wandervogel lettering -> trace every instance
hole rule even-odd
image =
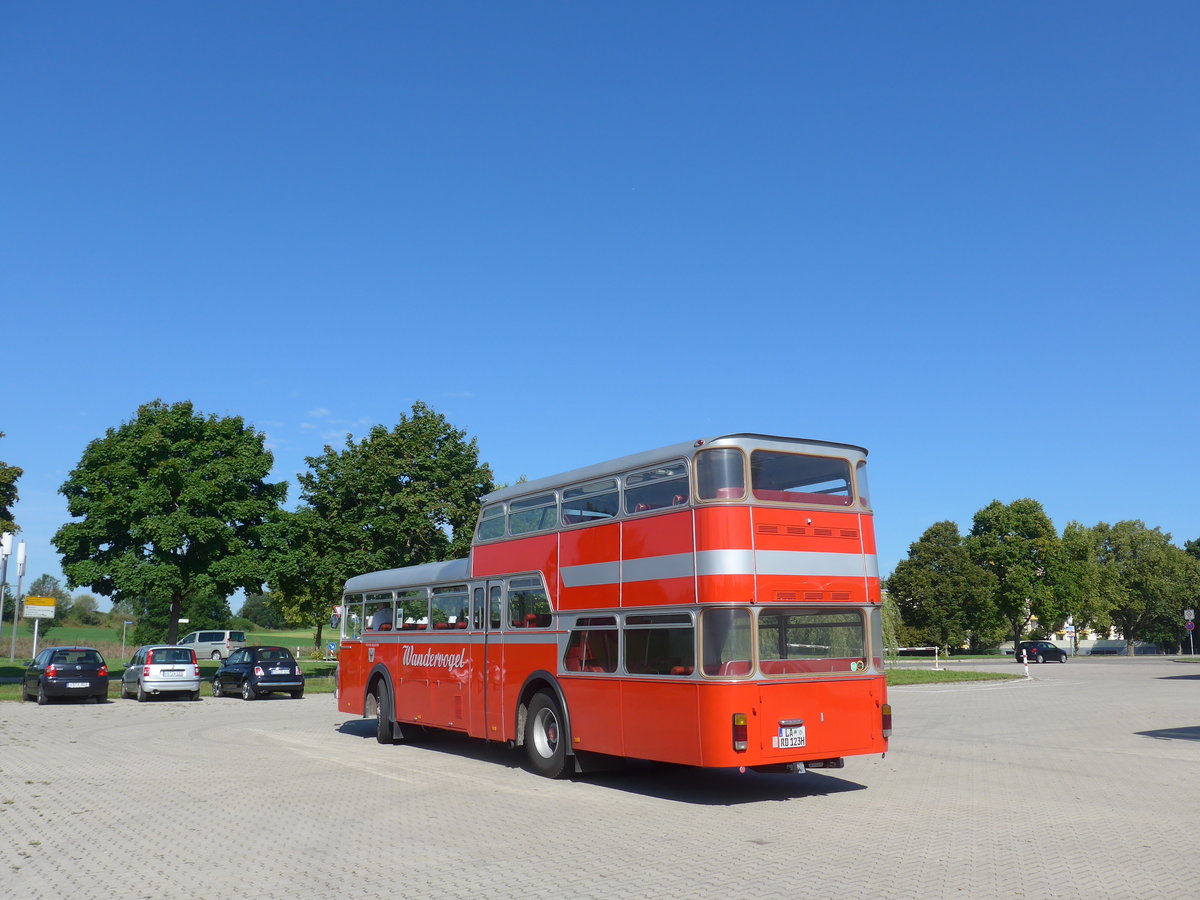
[[[432,650],[418,652],[410,645],[403,648],[403,664],[407,666],[422,667],[448,668],[452,669],[464,667],[466,654],[465,648],[456,653],[436,652]]]

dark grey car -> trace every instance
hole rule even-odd
[[[21,700],[36,698],[39,705],[44,705],[52,699],[67,697],[106,701],[108,689],[108,668],[102,655],[96,649],[81,647],[57,647],[43,649],[26,669],[23,678]]]

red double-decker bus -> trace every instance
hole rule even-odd
[[[863,447],[757,434],[733,434],[662,448],[499,490],[483,498],[469,559],[368,573],[348,579],[340,609],[339,710],[376,719],[378,741],[389,743],[422,728],[447,729],[524,748],[535,771],[556,778],[609,756],[771,772],[842,767],[846,756],[886,752],[891,725],[883,661],[880,586]]]

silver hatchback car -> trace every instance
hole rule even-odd
[[[200,693],[200,672],[194,651],[189,648],[171,645],[148,645],[138,648],[122,675],[120,694],[123,699],[135,696],[139,702],[145,702],[151,695],[166,694],[188,694],[191,700],[198,700]]]

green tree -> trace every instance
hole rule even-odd
[[[1035,616],[1043,629],[1053,630],[1062,625],[1069,613],[1059,591],[1065,577],[1060,539],[1040,503],[1027,497],[1005,505],[997,500],[977,512],[965,543],[974,562],[990,572],[996,579],[994,598],[997,611],[1007,625],[1016,645]]]
[[[257,593],[247,596],[237,615],[250,621],[261,628],[270,629],[281,629],[287,626],[287,622],[271,595],[262,593]]]
[[[1196,561],[1190,554],[1172,544],[1170,536],[1135,519],[1110,525],[1102,522],[1095,526],[1097,562],[1105,571],[1105,579],[1114,598],[1110,614],[1113,623],[1126,641],[1126,653],[1133,656],[1135,640],[1172,644],[1176,642],[1182,620],[1182,610],[1197,597],[1200,575]]]
[[[240,587],[248,592],[260,590],[267,572],[266,535],[286,495],[286,484],[265,481],[274,462],[261,434],[246,426],[240,417],[205,416],[195,411],[189,401],[169,405],[157,400],[139,408],[134,419],[92,441],[60,490],[67,498],[69,513],[78,519],[61,527],[54,537],[70,586],[85,586],[118,602],[128,596],[139,613],[139,629],[166,627],[160,638],[174,643],[178,636],[178,621],[191,600],[202,605],[201,620],[228,617],[227,597]]]
[[[99,625],[101,620],[98,610],[98,600],[90,594],[82,594],[73,598],[72,609],[72,619],[82,625]]]
[[[19,499],[16,482],[23,473],[22,469],[0,461],[0,533],[15,532],[19,530],[14,520],[11,508]],[[4,433],[0,431],[0,438],[5,437]]]
[[[930,526],[916,543],[910,545],[908,558],[900,561],[887,581],[887,592],[896,600],[905,624],[919,630],[924,639],[940,647],[958,647],[967,642],[974,648],[992,644],[1000,621],[993,599],[995,579],[987,570],[975,564],[966,550],[956,522],[944,521]]]
[[[341,451],[326,446],[321,456],[306,458],[310,471],[299,475],[301,507],[284,517],[277,528],[271,589],[290,624],[316,626],[315,643],[320,645],[322,625],[339,599],[344,581],[352,575],[383,569],[464,557],[468,552],[481,497],[494,487],[489,466],[480,463],[476,442],[425,404],[417,402],[392,430],[377,425],[357,444],[349,434]]]

